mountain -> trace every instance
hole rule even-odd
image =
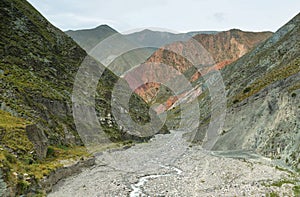
[[[164,31],[155,31],[147,29],[141,31],[128,34],[122,34],[118,33],[114,30],[106,25],[102,25],[96,28],[84,30],[67,31],[66,33],[72,38],[92,56],[111,70],[115,74],[120,77],[124,76],[129,70],[138,65],[145,62],[156,50],[161,47],[178,41],[186,41],[192,38],[191,37],[200,33],[205,34],[216,34],[216,31],[199,31],[184,33],[172,33]]]
[[[271,36],[273,32],[246,32],[236,29],[231,30],[212,35],[210,34],[199,34],[195,36],[194,35],[194,39],[198,41],[208,52],[213,58],[217,65],[217,69],[220,69],[232,62],[238,59],[250,51],[256,46]]]
[[[95,46],[95,41],[93,47],[92,56],[101,62],[102,56],[106,57],[108,56],[113,58],[118,57],[113,61],[107,63],[107,67],[114,73],[119,76],[124,76],[128,80],[129,84],[134,84],[132,75],[126,77],[126,73],[138,64],[146,63],[161,63],[171,65],[182,73],[184,73],[193,84],[200,84],[197,81],[201,75],[194,66],[178,55],[169,52],[179,50],[181,46],[180,42],[187,42],[192,38],[200,43],[210,54],[214,60],[215,64],[215,69],[220,69],[238,59],[272,35],[272,32],[245,32],[235,29],[223,32],[217,32],[213,31],[205,32],[191,32],[183,34],[175,34],[167,32],[154,31],[146,29],[142,31],[124,35],[117,33],[113,34],[109,37],[103,37],[104,33],[100,32],[100,25],[97,32],[96,29],[74,31],[83,38],[86,37],[86,42],[82,44],[85,41],[78,40],[78,37],[70,35],[76,41],[83,46],[86,44],[89,39],[97,40],[97,42],[103,44]],[[163,103],[164,107],[159,107],[169,109],[176,102],[180,102],[188,96],[196,97],[202,91],[200,87],[196,87],[194,92],[187,91],[179,96],[173,97],[170,91],[164,91],[165,88],[156,83],[148,83],[146,82],[154,80],[150,77],[154,75],[159,76],[159,71],[152,70],[153,74],[151,75],[148,72],[145,76],[141,73],[137,75],[144,79],[145,84],[136,89],[135,93],[142,97],[144,101],[150,104],[157,103]],[[123,50],[133,48],[139,49],[121,55],[119,52],[121,45]],[[84,34],[84,31],[91,32],[91,38]],[[159,112],[165,111],[160,109],[154,109]],[[161,88],[163,91],[159,93]],[[104,38],[107,38],[103,43]],[[96,38],[97,33],[99,37]],[[142,49],[138,47],[143,47]]]
[[[241,58],[221,70],[222,75],[226,89],[227,107],[227,113],[223,129],[218,131],[219,135],[213,149],[214,150],[230,151],[235,150],[246,150],[253,151],[270,158],[284,166],[299,170],[300,166],[300,147],[299,143],[300,135],[299,97],[300,93],[300,33],[300,13],[276,32],[274,35]],[[203,133],[208,126],[208,120],[213,120],[217,118],[211,116],[210,108],[206,106],[211,100],[206,96],[201,96],[200,101],[202,118],[200,119],[201,123],[198,132],[196,141],[205,141],[205,133]],[[206,95],[210,95],[207,90]]]
[[[193,37],[199,34],[216,34],[220,31],[193,31],[185,33],[188,34],[188,35]]]
[[[270,32],[245,32],[235,29],[233,29],[228,31],[215,33],[216,34],[199,34],[193,37],[193,41],[198,41],[207,52],[210,55],[214,62],[214,67],[209,69],[220,69],[238,59],[251,50],[260,43],[264,41],[273,34]],[[169,45],[164,46],[153,53],[146,62],[147,64],[156,63],[160,63],[173,66],[177,70],[184,74],[188,79],[190,81],[194,83],[198,80],[201,75],[196,68],[192,64],[179,54],[184,54],[184,49],[187,42],[184,43],[180,42],[176,42]],[[160,85],[156,83],[147,83],[136,90],[135,92],[143,98],[148,103],[162,102],[165,102],[164,106],[168,109],[178,100],[183,98],[166,97],[166,92],[159,93],[160,89]],[[143,82],[152,81],[151,76],[141,76],[146,80]],[[152,72],[159,75],[158,70]],[[160,95],[165,95],[163,100]],[[202,71],[202,74],[206,72],[208,71]],[[202,60],[206,60],[204,56]],[[178,54],[174,53],[176,50]],[[199,90],[195,91],[199,93]],[[183,94],[182,97],[186,97]]]
[[[129,40],[139,46],[149,46],[159,48],[165,45],[180,41],[186,41],[194,36],[198,34],[215,34],[218,32],[214,31],[199,31],[183,33],[172,33],[164,31],[154,31],[152,30],[147,29],[129,34],[124,34],[125,38]]]
[[[93,29],[77,30],[75,31],[71,30],[64,32],[68,35],[73,39],[84,49],[88,52],[92,49],[100,42],[106,38],[119,32],[117,32],[117,31],[107,25],[101,25]]]
[[[159,48],[167,44],[170,44],[177,41],[185,41],[198,34],[216,34],[216,31],[198,31],[183,33],[172,33],[164,31],[155,31],[147,29],[140,31],[127,34],[122,34],[124,39],[129,40],[133,44],[138,46]],[[98,44],[102,41],[110,36],[112,36],[118,32],[107,25],[101,25],[93,29],[77,30],[71,30],[64,32],[67,34],[73,39],[84,49],[88,52],[92,49]]]
[[[1,110],[7,111],[15,116],[22,117],[34,123],[40,124],[51,142],[64,144],[73,143],[79,143],[79,139],[75,137],[73,132],[75,129],[73,124],[69,119],[72,115],[70,102],[70,98],[72,90],[72,85],[77,71],[86,54],[72,39],[68,37],[61,31],[53,26],[44,18],[30,5],[25,1],[6,0],[1,2],[1,31],[0,35],[1,39],[0,47],[1,55],[0,69],[1,77],[1,86],[0,90],[1,94]]]
[[[63,32],[52,25],[26,1],[12,0],[3,0],[0,4],[0,115],[0,195],[9,196],[37,194],[46,191],[42,184],[47,184],[48,190],[57,178],[51,178],[57,169],[61,168],[65,169],[62,161],[72,162],[82,160],[90,155],[83,145],[87,145],[86,141],[78,131],[78,127],[85,126],[86,135],[91,129],[88,124],[75,124],[72,99],[74,88],[74,82],[79,71],[84,62],[88,62],[92,67],[103,71],[97,84],[95,99],[95,106],[86,107],[94,107],[97,114],[96,122],[100,121],[103,133],[109,141],[118,144],[129,143],[133,140],[142,141],[150,137],[137,136],[128,132],[125,128],[120,128],[117,123],[115,117],[111,112],[112,92],[115,84],[119,78],[94,59],[88,56],[86,52],[68,36]],[[149,106],[140,98],[136,94],[132,94],[129,104],[132,108],[125,112],[135,122],[145,124],[150,121]],[[109,28],[102,26],[106,30],[106,35],[115,32]],[[84,119],[90,114],[81,114]],[[96,140],[98,136],[87,136]],[[88,79],[84,82],[88,83],[94,79]],[[136,128],[131,128],[133,134]],[[167,132],[166,126],[163,131]],[[123,83],[124,88],[127,83]]]

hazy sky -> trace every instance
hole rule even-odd
[[[238,28],[244,30],[258,31],[267,30],[275,31],[288,21],[300,11],[300,0],[180,0],[85,0],[28,0],[36,8],[52,23],[63,30],[76,29],[92,28],[102,24],[107,24],[121,32],[137,28],[145,28],[154,27],[170,29],[178,32],[182,32],[200,30],[227,30],[233,28]]]

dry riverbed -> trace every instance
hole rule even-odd
[[[295,181],[290,182],[285,180],[295,180],[297,177],[287,171],[280,170],[272,165],[270,160],[248,153],[238,152],[232,153],[208,152],[197,146],[190,147],[188,143],[182,138],[182,132],[177,131],[167,135],[158,135],[148,143],[139,144],[125,150],[110,152],[109,151],[97,156],[97,165],[85,170],[79,174],[68,178],[60,182],[54,187],[53,192],[49,194],[49,197],[91,197],[122,196],[136,197],[143,196],[255,196],[268,196],[271,194],[277,194],[280,196],[291,196],[295,195],[293,189],[295,185]],[[223,155],[230,155],[238,158],[230,158]]]

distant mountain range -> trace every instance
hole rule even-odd
[[[92,49],[100,42],[106,38],[114,34],[118,33],[117,31],[107,25],[102,25],[92,29],[78,30],[74,31],[70,30],[65,32],[66,34],[70,36],[84,49],[89,52]]]
[[[177,41],[185,41],[198,34],[215,34],[219,32],[215,31],[196,31],[184,33],[179,33],[177,34],[164,31],[155,31],[146,29],[141,31],[128,34],[122,34],[124,37],[124,39],[127,39],[137,46],[149,46],[158,48],[167,44],[170,44]],[[101,25],[93,29],[75,30],[71,30],[64,32],[70,36],[84,49],[88,52],[92,49],[98,44],[105,39],[117,33],[117,31],[107,25]]]
[[[149,63],[163,63],[168,65],[172,65],[181,72],[189,75],[190,81],[195,81],[200,77],[200,73],[193,69],[191,65],[182,58],[171,53],[164,49],[165,45],[170,50],[180,48],[180,42],[185,42],[193,39],[201,43],[206,50],[210,53],[216,64],[216,68],[220,69],[239,58],[249,51],[258,44],[262,42],[272,35],[272,32],[245,32],[235,29],[223,32],[211,31],[200,31],[176,34],[168,32],[154,31],[146,29],[139,32],[124,35],[116,33],[116,31],[106,25],[102,25],[94,29],[87,30],[67,31],[66,33],[72,37],[75,41],[88,51],[93,48],[92,54],[96,59],[109,52],[108,56],[114,53],[118,54],[115,50],[107,47],[100,48],[96,45],[105,39],[117,48],[118,45],[127,46],[130,48],[133,44],[136,48],[143,47],[143,50],[135,51],[123,55],[107,66],[116,74],[121,76],[133,67],[144,62]],[[156,83],[148,83],[135,90],[147,103],[152,103],[156,102],[160,85]],[[164,95],[165,101],[159,99],[160,102],[165,102],[165,108],[171,107],[177,99],[172,97],[168,99],[165,92],[160,93]],[[140,77],[144,79],[143,83],[154,80],[148,74]],[[158,70],[152,70],[153,74],[157,75],[161,75]],[[127,76],[129,84],[134,82],[129,80],[130,76]],[[92,45],[87,44],[93,39]]]

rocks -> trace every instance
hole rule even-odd
[[[275,187],[270,184],[290,177],[289,173],[277,169],[271,166],[269,162],[258,156],[254,159],[244,154],[244,160],[238,159],[234,159],[223,156],[219,153],[208,152],[196,145],[188,149],[188,144],[181,138],[182,132],[172,132],[168,135],[158,135],[148,143],[143,143],[122,151],[105,152],[97,157],[97,164],[94,168],[84,171],[76,176],[68,178],[57,186],[53,193],[49,193],[49,197],[64,196],[130,196],[134,197],[141,196],[246,196],[263,196],[271,192],[279,194],[281,196],[293,196],[292,185],[280,187]],[[241,157],[238,153],[232,152],[233,156]],[[108,165],[102,165],[103,162]]]
[[[64,143],[68,145],[72,145],[76,144],[76,139],[72,132],[67,129],[69,128],[65,125],[61,126],[63,127],[64,135]]]
[[[0,168],[0,196],[4,197],[8,196],[7,193],[8,193],[7,190],[7,186],[3,179],[2,175],[2,171]]]
[[[30,125],[26,126],[26,131],[28,138],[34,145],[35,152],[38,158],[41,159],[46,158],[47,154],[48,142],[48,140],[45,134],[38,126],[34,124],[35,125]]]
[[[82,171],[84,167],[85,168],[90,167],[94,165],[95,165],[95,158],[93,157],[89,158],[88,158],[77,161],[73,164],[66,167],[59,168],[53,172],[47,177],[43,180],[40,183],[42,187],[46,192],[50,192],[55,184],[62,179],[78,173]]]

